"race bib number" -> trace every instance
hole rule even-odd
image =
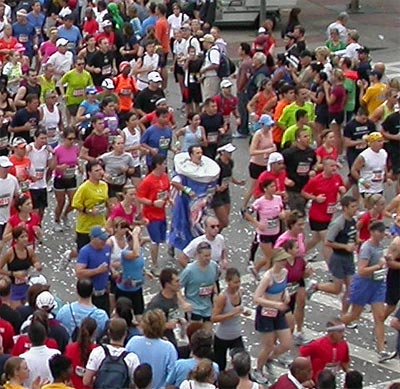
[[[23,277],[15,278],[15,285],[19,285],[26,284],[28,281],[28,276]]]
[[[218,137],[218,133],[216,132],[212,132],[208,134],[207,135],[207,141],[210,143],[217,143]]]
[[[299,284],[297,283],[289,283],[286,288],[286,292],[287,291],[289,295],[295,295],[293,294],[297,293],[298,287],[299,289]]]
[[[29,190],[29,181],[25,180],[19,182],[20,186],[20,190],[23,192],[25,192]]]
[[[64,172],[63,177],[69,179],[73,178],[74,176],[75,178],[75,167],[68,167]]]
[[[82,89],[77,89],[73,91],[73,96],[75,97],[79,97],[84,96],[84,90]]]
[[[263,317],[276,318],[278,315],[278,309],[273,308],[269,308],[263,307],[261,310],[261,314]]]
[[[384,177],[384,174],[382,170],[373,170],[372,174],[373,174],[371,181],[374,182],[382,182]]]
[[[231,176],[227,177],[224,177],[221,182],[222,185],[229,185],[231,181]]]
[[[123,88],[122,90],[121,88],[120,95],[125,96],[130,96],[132,92],[130,89]]]
[[[36,179],[40,180],[43,179],[44,175],[44,170],[46,169],[35,169],[35,175]]]
[[[121,176],[116,176],[110,177],[110,183],[114,185],[123,185],[125,181],[125,175],[119,175]]]
[[[375,281],[379,281],[381,282],[385,280],[386,278],[387,271],[386,269],[383,269],[375,271],[374,272],[372,276],[372,279]]]
[[[0,148],[2,149],[7,147],[8,145],[8,137],[6,136],[4,137],[0,137]]]
[[[0,205],[1,209],[2,207],[6,207],[10,204],[11,198],[10,200],[11,194],[7,194],[0,197]]]
[[[48,138],[54,138],[56,135],[57,128],[53,127],[49,128],[46,129],[48,130],[46,130]]]
[[[34,137],[34,135],[37,129],[38,128],[34,127],[32,128],[31,128],[29,132],[30,136],[30,137]]]
[[[94,209],[97,213],[98,214],[105,214],[106,212],[106,205],[104,204],[99,204],[95,206]]]
[[[310,171],[310,163],[304,162],[300,162],[297,167],[297,171],[296,169],[297,174],[302,175],[307,175]]]
[[[337,207],[336,203],[334,204],[328,204],[327,211],[328,214],[334,214],[336,211]]]
[[[41,31],[41,27],[35,27],[36,35],[41,35],[42,29]]]
[[[168,196],[168,192],[166,191],[162,191],[158,193],[157,196],[157,200],[167,200]]]
[[[67,45],[67,49],[71,51],[75,49],[75,43],[71,42],[70,41]]]
[[[277,218],[268,220],[267,219],[265,232],[269,235],[276,235],[279,231],[279,220],[280,219]]]
[[[170,143],[170,138],[161,137],[159,141],[159,149],[162,150],[168,150]]]
[[[19,42],[22,43],[27,43],[29,39],[29,37],[27,35],[21,34],[18,39],[19,39]]]
[[[102,75],[108,75],[112,73],[112,69],[111,65],[106,65],[108,66],[103,66],[101,72]]]
[[[207,286],[201,287],[199,289],[199,296],[204,297],[208,297],[212,295],[213,291],[213,286],[211,285]]]
[[[80,377],[83,377],[85,373],[86,369],[85,368],[80,366],[76,366],[75,369],[75,374]]]

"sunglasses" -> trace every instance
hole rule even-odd
[[[220,228],[220,227],[219,223],[218,225],[210,225],[210,228],[214,229],[215,228]]]
[[[68,137],[66,139],[70,140],[74,140],[77,138],[75,137]]]

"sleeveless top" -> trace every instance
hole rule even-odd
[[[59,135],[58,126],[60,119],[60,112],[57,106],[54,106],[54,109],[52,113],[47,107],[46,104],[42,104],[43,114],[43,119],[42,117],[41,125],[45,128],[47,132],[48,144],[53,145],[59,141]]]
[[[276,295],[281,293],[285,291],[287,284],[287,277],[284,278],[281,282],[277,282],[271,272],[271,274],[270,272],[273,282],[273,284],[266,289],[265,293],[271,294],[272,295]]]
[[[261,129],[260,132],[260,140],[257,149],[260,150],[272,147],[274,143],[273,142],[273,138],[272,131],[269,131],[268,135],[264,135],[264,134]],[[258,154],[260,155],[251,156],[250,161],[252,163],[261,166],[267,166],[267,159],[264,154]]]
[[[26,258],[20,258],[18,257],[14,246],[13,248],[14,258],[12,262],[7,265],[8,270],[13,272],[17,271],[21,271],[28,270],[32,265],[31,258],[30,258],[28,249],[26,249]]]
[[[260,91],[257,95],[258,96],[258,100],[255,112],[258,116],[260,116],[264,113],[262,112],[264,107],[269,101],[270,100],[276,96],[275,93],[271,92],[270,92],[267,97],[264,93],[265,92]]]
[[[131,132],[128,128],[123,128],[123,133],[125,137],[125,146],[126,148],[134,146],[140,144],[141,133],[140,132],[137,128],[135,128],[135,132],[133,135]],[[134,160],[134,166],[136,167],[140,165],[140,155],[139,150],[134,150],[136,151],[130,151],[131,154]]]
[[[239,314],[237,316],[219,323],[216,331],[216,335],[219,339],[228,340],[238,339],[241,335],[241,318]],[[231,302],[227,292],[224,292],[226,298],[226,302],[222,314],[226,314],[232,312],[236,307],[241,305],[241,301],[239,305],[235,306]],[[241,300],[241,295],[239,299]]]
[[[191,130],[189,125],[185,127],[185,133],[183,139],[182,150],[183,152],[187,152],[189,147],[193,145],[198,145],[200,144],[199,139],[202,135],[200,127],[199,126],[193,134],[192,130]]]
[[[114,235],[113,234],[110,238],[113,243],[111,254],[110,258],[111,262],[121,262],[121,255],[123,250],[127,249],[128,245],[126,243],[125,247],[121,248],[120,247]]]

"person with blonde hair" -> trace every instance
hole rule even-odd
[[[29,375],[29,369],[26,362],[23,358],[17,357],[12,357],[6,361],[4,368],[4,374],[6,382],[2,386],[3,389],[25,389],[23,383],[28,379]],[[40,389],[44,382],[38,376],[33,382],[30,389]]]
[[[320,46],[315,49],[315,53],[316,59],[319,62],[323,65],[323,67],[322,71],[326,73],[328,75],[328,79],[330,79],[332,74],[333,67],[330,61],[330,57],[331,51],[328,47],[324,46]]]
[[[143,316],[141,321],[141,325],[144,336],[136,336],[130,339],[126,346],[126,349],[136,353],[142,363],[147,363],[152,367],[153,373],[153,388],[160,388],[164,386],[168,374],[173,368],[178,357],[177,352],[172,343],[163,339],[166,322],[166,318],[164,312],[159,309],[154,309],[146,312]]]
[[[182,382],[182,384],[178,387],[181,389],[212,389],[217,388],[213,384],[216,378],[212,363],[209,359],[202,359],[197,365],[191,372],[188,379]]]

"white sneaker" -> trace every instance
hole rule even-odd
[[[60,270],[64,270],[68,267],[69,263],[70,263],[72,250],[66,250],[61,256],[59,264],[59,268]]]
[[[56,222],[54,224],[54,231],[57,232],[62,232],[63,230],[63,228],[60,223]]]
[[[269,385],[269,381],[266,375],[265,375],[260,371],[256,370],[252,373],[251,374],[251,379],[261,385]]]
[[[70,229],[71,227],[71,225],[69,219],[67,215],[64,215],[62,218],[64,227],[67,229]]]

